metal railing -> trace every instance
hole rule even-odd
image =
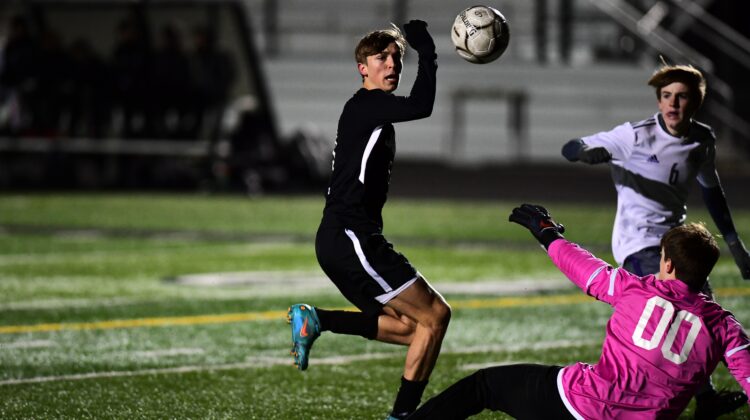
[[[750,41],[706,12],[699,4],[678,0],[671,2],[657,1],[645,14],[624,0],[590,0],[590,2],[612,18],[623,27],[655,50],[682,62],[694,64],[704,71],[713,91],[719,96],[719,100],[708,98],[710,104],[706,108],[711,115],[729,128],[738,139],[746,139],[750,124],[736,112],[735,99],[732,86],[718,75],[713,61],[682,41],[670,30],[662,26],[662,22],[671,11],[670,4],[676,5],[694,20],[701,19],[707,25],[714,24],[712,35],[706,36],[704,31],[700,32],[702,37],[725,55],[732,58],[746,69],[750,71]],[[680,23],[681,28],[686,23]]]

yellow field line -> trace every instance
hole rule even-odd
[[[81,330],[103,330],[110,329],[188,325],[213,324],[252,321],[277,320],[285,318],[287,311],[274,310],[268,311],[193,316],[145,318],[71,323],[50,323],[30,325],[0,326],[0,334],[10,334]],[[505,308],[511,307],[578,304],[593,300],[592,298],[581,293],[534,296],[520,296],[483,299],[474,299],[451,301],[451,306],[456,309]],[[734,297],[750,295],[750,288],[720,288],[715,291],[720,297]],[[354,308],[337,308],[351,310]]]
[[[172,317],[145,318],[73,323],[51,323],[30,325],[0,326],[0,334],[8,334],[38,332],[49,332],[67,330],[91,330],[165,326],[210,324],[280,319],[286,315],[286,311],[266,311],[262,312],[234,313],[226,314]]]

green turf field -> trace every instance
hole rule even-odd
[[[349,307],[318,269],[312,242],[321,212],[321,197],[279,197],[255,198],[188,195],[2,195],[0,205],[0,418],[104,418],[383,419],[389,410],[399,383],[405,348],[325,333],[315,345],[309,371],[298,373],[289,357],[290,335],[285,317],[287,305],[301,301],[320,306]],[[443,350],[425,395],[429,397],[477,368],[500,363],[529,362],[565,364],[580,360],[595,363],[610,307],[588,298],[565,282],[527,231],[506,221],[514,202],[411,201],[395,197],[385,208],[385,234],[452,304],[454,312]],[[595,207],[543,202],[568,229],[566,235],[610,262],[609,237],[615,207]],[[719,301],[750,327],[750,282],[742,281],[726,249],[711,278]],[[735,222],[746,239],[750,239],[750,211],[734,211]],[[740,388],[722,366],[713,377],[719,387]],[[690,220],[710,220],[702,209],[690,209]],[[733,418],[750,418],[747,407]],[[486,413],[477,418],[498,418]]]

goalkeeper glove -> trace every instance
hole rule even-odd
[[[413,49],[417,51],[419,55],[428,54],[435,54],[435,45],[433,39],[427,30],[427,23],[420,20],[412,20],[404,25],[404,31],[405,39]]]
[[[736,264],[739,269],[743,279],[750,280],[750,256],[742,241],[738,236],[736,232],[725,235],[725,239],[728,245]]]
[[[509,221],[519,224],[527,228],[546,250],[555,239],[563,238],[562,234],[565,230],[563,225],[559,224],[553,220],[551,216],[545,208],[541,206],[528,204],[524,204],[519,207],[514,208],[509,217]]]

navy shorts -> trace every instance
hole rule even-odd
[[[321,268],[337,287],[343,296],[363,312],[370,314],[378,314],[382,312],[383,305],[416,281],[420,275],[404,256],[395,250],[382,234],[356,232],[347,229],[333,228],[319,228],[316,237],[316,255]]]
[[[660,269],[661,249],[658,245],[653,247],[648,247],[638,251],[628,256],[623,263],[623,268],[632,273],[642,277],[651,274],[658,274]],[[714,297],[711,285],[707,278],[702,290],[702,292],[712,298]]]
[[[660,268],[661,248],[658,246],[653,246],[642,249],[626,257],[623,263],[623,267],[627,271],[642,277],[650,274],[654,274],[658,273]]]

